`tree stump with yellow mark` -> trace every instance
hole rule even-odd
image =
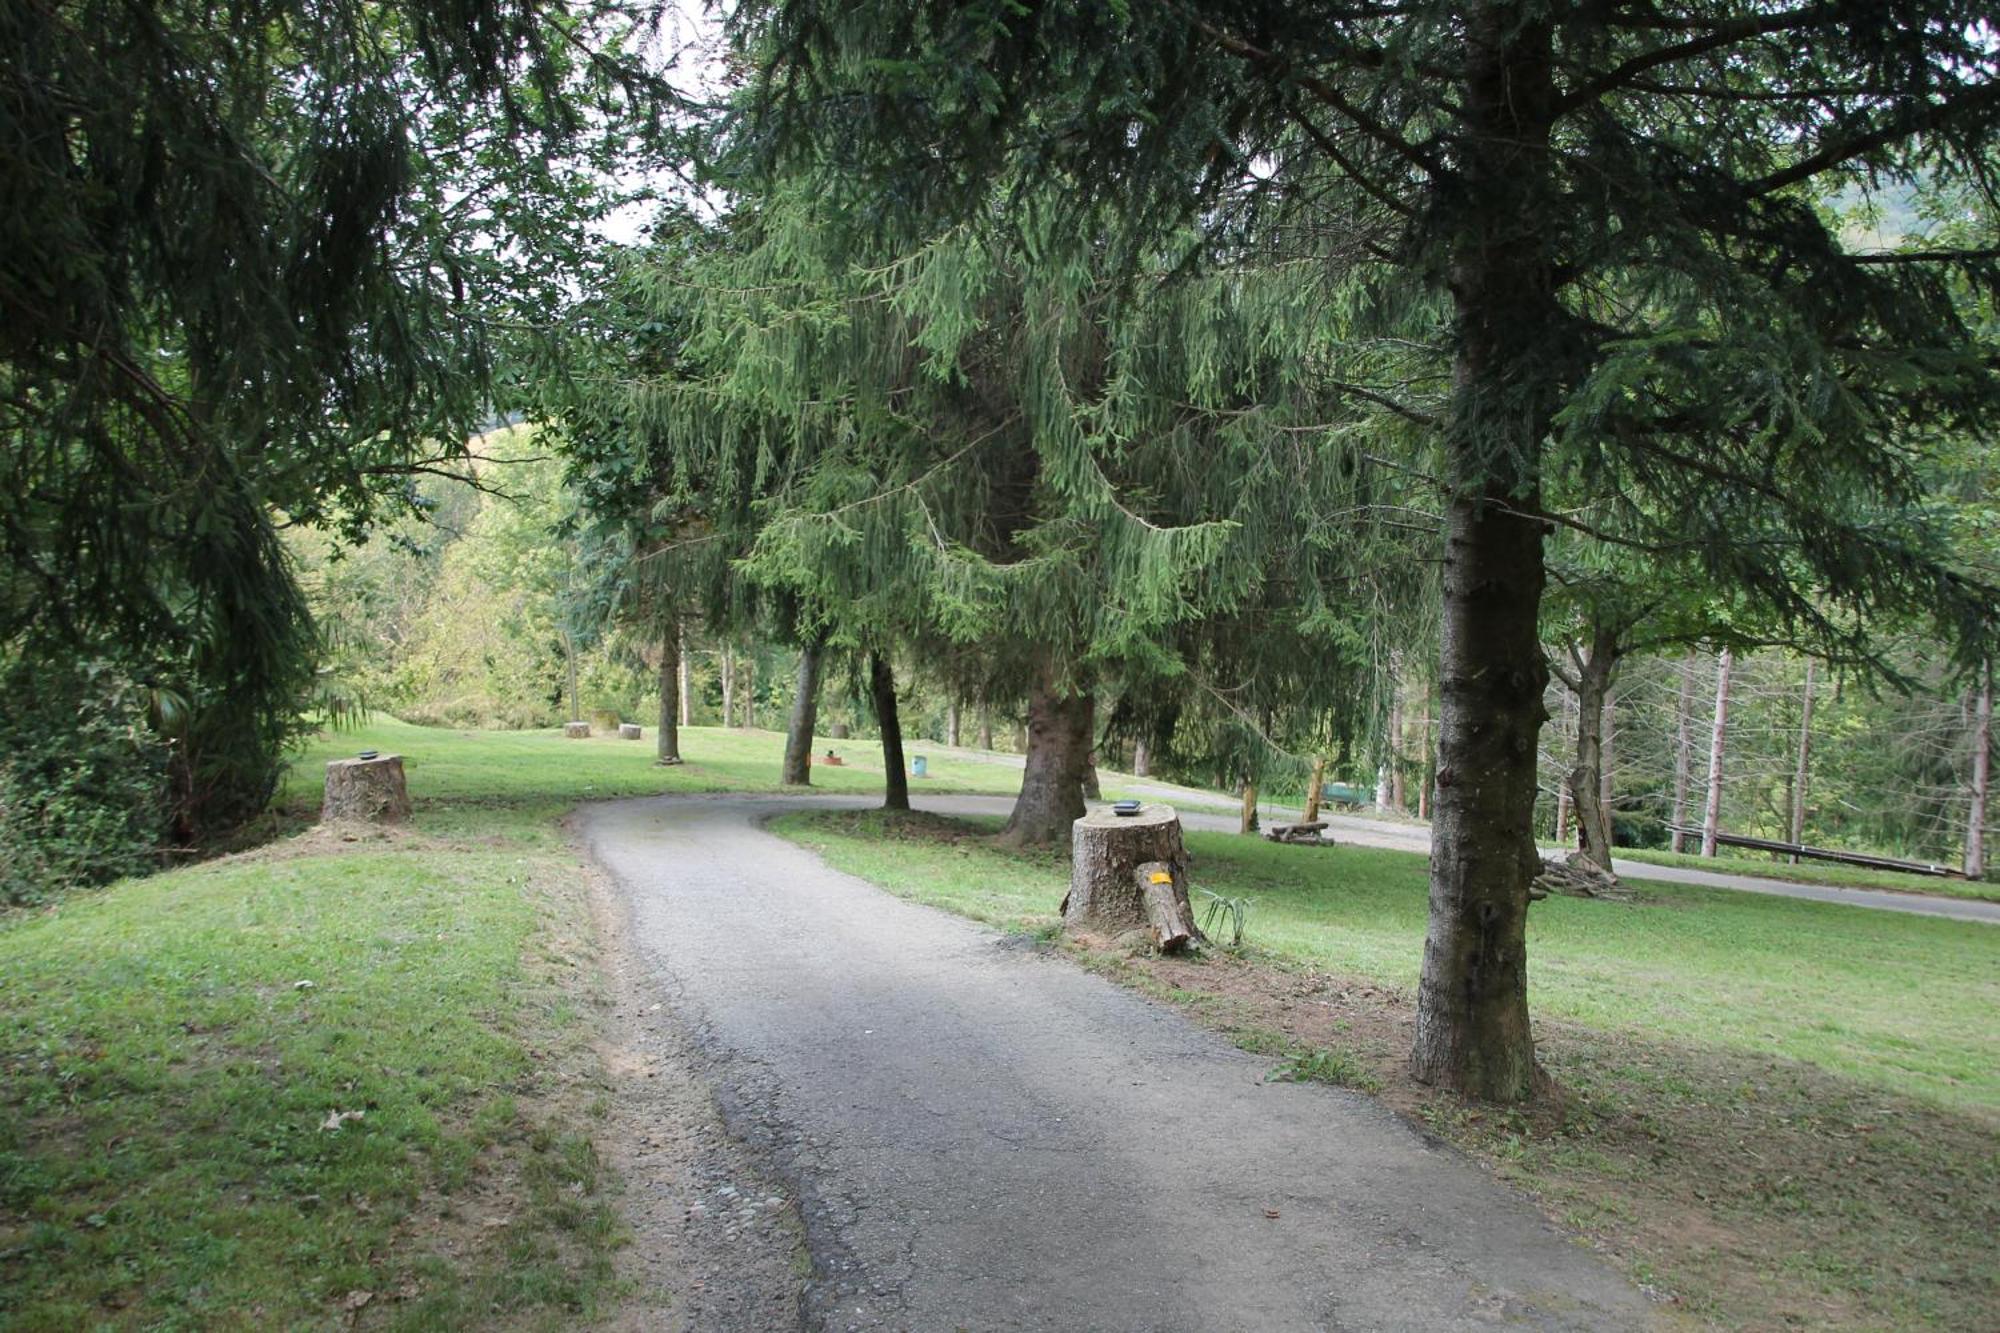
[[[1065,932],[1113,938],[1133,930],[1146,930],[1161,952],[1175,952],[1205,940],[1195,924],[1188,896],[1188,859],[1177,814],[1170,806],[1149,804],[1130,816],[1118,816],[1109,809],[1094,810],[1072,825],[1072,883],[1061,909]]]

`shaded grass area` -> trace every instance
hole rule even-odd
[[[1806,860],[1797,865],[1765,857],[1742,855],[1710,858],[1651,849],[1618,848],[1616,858],[1656,865],[1760,877],[1790,882],[1864,888],[2000,902],[2000,883],[1918,875]]]
[[[1690,887],[1652,884],[1631,904],[1551,898],[1531,912],[1531,992],[1542,1059],[1564,1091],[1548,1104],[1515,1112],[1473,1107],[1411,1084],[1406,1074],[1427,892],[1423,858],[1400,852],[1289,847],[1199,831],[1188,835],[1196,887],[1250,900],[1246,952],[1189,962],[1091,953],[1081,961],[1190,1009],[1249,1049],[1273,1056],[1273,1076],[1315,1078],[1370,1090],[1472,1152],[1620,1258],[1635,1277],[1668,1290],[1706,1319],[1743,1326],[1990,1327],[2000,1323],[2000,1294],[1991,1245],[2000,1210],[2000,936],[1992,927]],[[990,823],[841,812],[787,816],[774,826],[842,868],[910,897],[1012,929],[1053,934],[1068,876],[1060,856],[1011,854],[985,839]]]
[[[585,1096],[603,1083],[591,1042],[588,975],[581,963],[582,869],[556,820],[580,800],[671,791],[776,789],[781,736],[691,729],[683,767],[655,768],[651,741],[566,741],[558,734],[436,731],[386,719],[316,740],[298,759],[254,850],[72,898],[47,911],[0,919],[0,1326],[9,1329],[374,1327],[411,1329],[573,1326],[615,1295],[612,1256],[623,1238]],[[355,832],[314,828],[324,761],[366,748],[403,754],[416,810],[411,828]],[[1004,789],[1017,775],[990,765],[944,760],[932,781],[947,790]],[[839,745],[855,766],[814,772],[824,789],[879,791],[866,745]]]

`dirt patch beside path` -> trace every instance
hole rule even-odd
[[[1374,983],[1223,954],[1188,960],[1076,950],[1083,964],[1185,1008],[1248,1049],[1273,1056],[1272,1077],[1314,1078],[1367,1090],[1535,1197],[1553,1220],[1586,1236],[1664,1300],[1721,1326],[1748,1328],[2000,1327],[2000,1278],[1991,1238],[2000,1232],[2000,1124],[1855,1084],[1800,1062],[1694,1044],[1669,1046],[1568,1024],[1537,1023],[1538,1050],[1559,1091],[1538,1105],[1510,1111],[1468,1103],[1414,1083],[1404,1062],[1413,1034],[1414,997]]]

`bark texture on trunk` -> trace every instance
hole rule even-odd
[[[1258,784],[1254,779],[1246,777],[1242,783],[1241,800],[1240,834],[1255,834],[1258,830]]]
[[[1695,672],[1698,659],[1695,649],[1690,649],[1682,664],[1677,698],[1673,811],[1673,823],[1678,826],[1671,833],[1670,849],[1677,854],[1684,853],[1686,840],[1685,828],[1690,814],[1689,798],[1692,766],[1692,716]]]
[[[982,696],[979,708],[979,747],[990,752],[994,747],[994,738],[993,717],[990,703]]]
[[[1538,458],[1570,371],[1563,359],[1575,344],[1575,329],[1561,307],[1545,221],[1554,199],[1546,155],[1555,96],[1552,29],[1540,12],[1486,0],[1465,12],[1464,149],[1457,173],[1459,207],[1446,278],[1455,309],[1452,402],[1443,440],[1452,492],[1447,506],[1438,674],[1442,698],[1428,921],[1411,1064],[1414,1078],[1485,1100],[1511,1102],[1531,1097],[1538,1078],[1527,1003],[1525,929],[1532,882],[1542,869],[1534,839],[1538,746],[1549,669],[1538,631],[1545,572]]]
[[[1723,784],[1723,767],[1726,751],[1728,715],[1730,700],[1733,652],[1725,647],[1718,656],[1714,719],[1711,734],[1709,767],[1700,852],[1701,856],[1712,859],[1716,854]]]
[[[1391,697],[1388,742],[1390,784],[1389,799],[1391,805],[1398,813],[1406,809],[1405,780],[1401,750],[1404,721],[1400,654],[1391,654]]]
[[[565,632],[562,636],[565,659],[565,687],[568,698],[568,721],[574,723],[582,720],[580,705],[578,653],[572,636]]]
[[[1103,809],[1076,820],[1073,826],[1071,887],[1062,908],[1065,931],[1115,936],[1131,930],[1153,927],[1155,944],[1167,948],[1198,938],[1187,896],[1188,861],[1177,815],[1170,806],[1148,804],[1136,816],[1122,817]],[[1170,903],[1149,909],[1148,898],[1155,890],[1152,873],[1168,874]],[[1154,867],[1150,874],[1140,875],[1141,867]]]
[[[1990,661],[1982,664],[1980,687],[1975,705],[1972,744],[1972,763],[1964,860],[1964,871],[1968,879],[1979,880],[1985,876],[1985,839],[1989,790],[1992,717],[1992,672]]]
[[[678,722],[681,727],[691,725],[691,673],[684,629],[676,629],[672,644],[677,666],[678,684]]]
[[[1086,758],[1082,774],[1081,789],[1083,797],[1087,800],[1102,800],[1101,782],[1098,771],[1098,757],[1094,749]]]
[[[1619,654],[1615,633],[1601,625],[1594,630],[1588,652],[1576,654],[1578,712],[1576,762],[1568,777],[1568,786],[1577,821],[1579,839],[1578,856],[1590,866],[1609,875],[1612,870],[1612,823],[1608,790],[1606,729],[1613,677]]]
[[[411,816],[411,808],[401,756],[383,755],[367,759],[355,758],[327,762],[321,819],[322,823],[345,821],[376,823],[402,823]]]
[[[683,761],[678,748],[678,730],[685,705],[684,660],[679,632],[670,629],[662,641],[659,675],[659,704],[656,737],[656,764],[669,766],[679,764]]]
[[[734,727],[736,720],[734,708],[735,694],[735,664],[733,648],[726,643],[721,650],[720,674],[722,699],[721,722],[724,727]]]
[[[1302,823],[1311,823],[1318,820],[1320,806],[1323,800],[1326,763],[1325,755],[1316,755],[1313,762]]]
[[[1056,687],[1053,662],[1045,665],[1029,699],[1024,776],[1018,799],[1001,835],[1003,841],[1020,846],[1068,843],[1072,824],[1086,812],[1081,786],[1092,740],[1094,701],[1089,693],[1063,693]]]
[[[956,748],[960,746],[961,736],[961,711],[959,701],[954,697],[948,705],[947,717],[946,740],[947,745]]]
[[[796,692],[788,722],[786,745],[782,761],[781,782],[786,785],[809,785],[821,668],[825,644],[817,639],[802,645],[796,676]]]
[[[1147,743],[1144,737],[1135,739],[1133,747],[1132,774],[1138,777],[1150,777],[1150,755]]]
[[[870,693],[881,736],[885,781],[884,809],[908,811],[910,807],[907,771],[904,753],[896,686],[893,671],[886,657],[878,652],[870,656]]]
[[[1801,704],[1801,718],[1795,770],[1793,779],[1789,829],[1789,841],[1802,845],[1809,788],[1812,731],[1815,696],[1815,660],[1807,657]],[[1798,865],[1800,858],[1795,854],[1788,859]]]

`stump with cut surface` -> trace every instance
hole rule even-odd
[[[628,740],[641,740],[643,735],[642,727],[637,724],[621,723],[618,730],[620,738]]]
[[[394,754],[363,759],[359,758],[330,761],[327,765],[322,812],[322,822],[352,821],[375,823],[402,822],[410,816],[411,810],[401,757]]]
[[[591,724],[584,721],[572,721],[564,724],[564,734],[566,738],[573,739],[589,738],[591,734]]]
[[[1138,929],[1148,929],[1161,952],[1175,952],[1205,940],[1194,924],[1188,897],[1188,862],[1177,814],[1166,805],[1146,805],[1135,815],[1121,818],[1108,809],[1091,812],[1072,824],[1072,885],[1062,907],[1065,931],[1113,937]]]

